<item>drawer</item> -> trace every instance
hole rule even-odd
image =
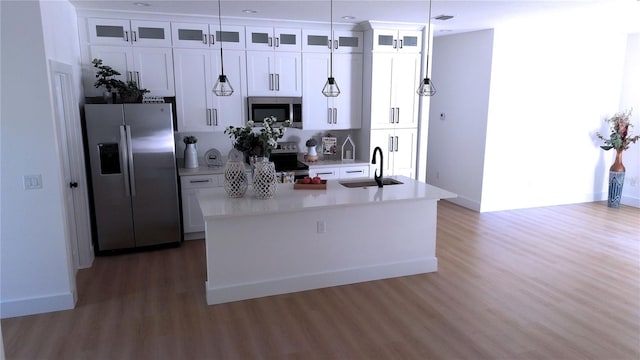
[[[195,189],[215,187],[222,186],[222,175],[215,174],[217,175],[209,175],[187,176],[181,176],[181,185],[182,189]]]
[[[354,178],[369,177],[369,165],[363,165],[361,166],[350,166],[340,167],[340,179],[350,178]]]
[[[326,180],[337,179],[339,178],[339,170],[336,168],[322,167],[316,168],[310,167],[309,172],[309,176],[312,177],[318,176],[321,178]]]

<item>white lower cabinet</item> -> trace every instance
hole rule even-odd
[[[328,180],[345,179],[354,178],[369,177],[369,164],[363,164],[361,165],[338,165],[329,167],[325,166],[313,166],[313,165],[309,167],[309,173],[311,177],[318,176],[324,180]]]
[[[412,178],[415,176],[415,170],[417,146],[417,129],[375,129],[371,131],[371,146],[372,150],[378,146],[382,149],[384,167],[383,172],[383,176],[402,175]]]
[[[217,187],[223,185],[223,174],[217,174],[213,175],[180,176],[182,195],[182,200],[183,232],[185,233],[204,232],[205,226],[203,217],[197,198],[197,191],[200,189]]]

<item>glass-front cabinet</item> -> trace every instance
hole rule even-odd
[[[89,42],[92,44],[115,45],[152,46],[171,47],[171,34],[169,22],[117,19],[93,18],[87,19],[89,31]]]
[[[317,30],[303,30],[303,52],[329,52],[331,46],[333,46],[334,53],[361,53],[363,50],[363,33],[355,31],[335,31],[331,35],[331,31]]]
[[[301,29],[297,28],[259,27],[246,27],[246,48],[249,50],[262,50],[285,51],[290,51],[297,52],[301,51],[300,36],[301,38]]]
[[[193,23],[185,23],[171,22],[171,35],[174,47],[189,48],[218,48],[222,45],[223,49],[245,49],[245,43],[244,26],[223,25],[221,33],[219,24]]]
[[[420,53],[422,45],[422,32],[413,30],[381,29],[375,29],[373,32],[374,39],[373,50],[376,51],[396,52],[415,53]]]

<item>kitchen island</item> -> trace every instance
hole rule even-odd
[[[457,195],[439,188],[401,176],[395,177],[401,184],[378,187],[347,188],[335,180],[327,181],[327,190],[295,190],[292,184],[279,184],[275,195],[272,199],[261,200],[254,198],[251,186],[244,198],[228,198],[223,188],[203,189],[196,194],[206,223],[205,232],[207,269],[206,296],[208,305],[258,297],[414,274],[437,272],[437,259],[435,255],[436,237],[437,201],[444,198],[452,198]]]

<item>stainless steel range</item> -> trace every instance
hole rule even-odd
[[[298,159],[298,144],[295,142],[278,142],[277,147],[271,152],[270,161],[274,162],[275,168],[282,182],[286,182],[292,178],[296,180],[309,175],[309,167]]]

